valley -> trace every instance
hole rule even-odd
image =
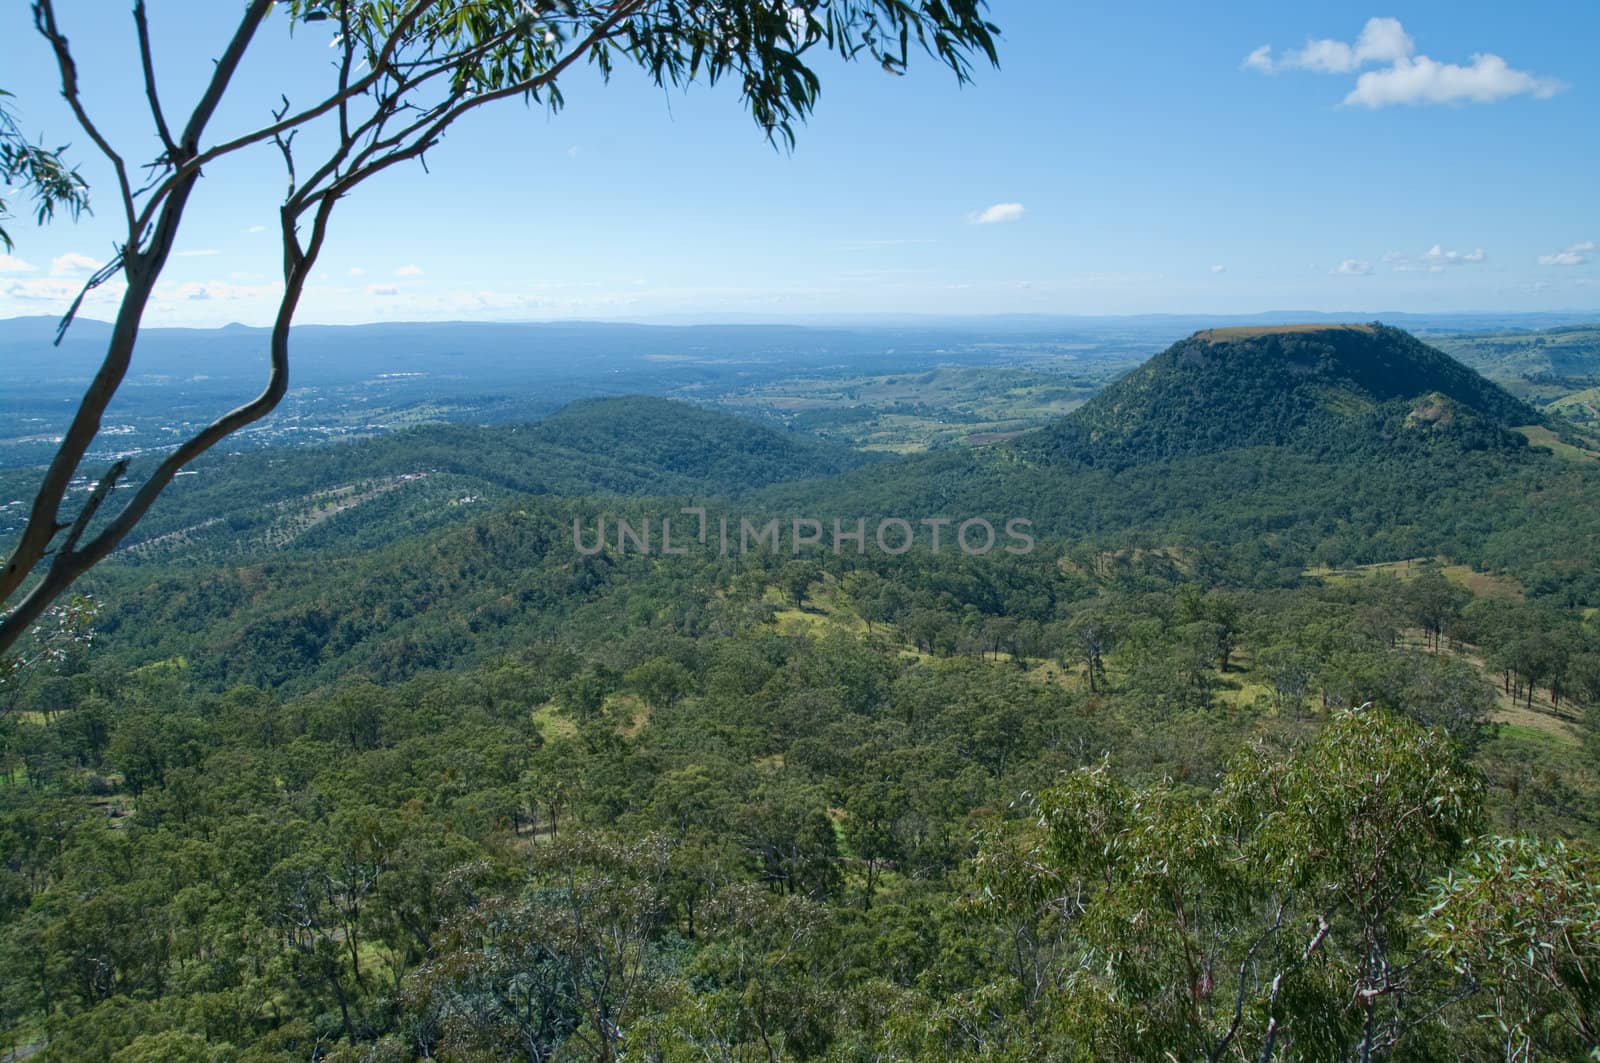
[[[959,0],[137,0],[0,3],[0,1063],[1600,1063],[1600,232],[1595,229],[1600,5],[1098,5]]]
[[[710,1042],[773,1043],[800,1058],[1023,1058],[1083,1036],[1130,1046],[1217,1034],[1209,1019],[1151,1019],[1167,989],[1134,999],[1089,973],[1029,1003],[1028,971],[1080,969],[1103,949],[1138,949],[1161,987],[1181,985],[1186,927],[1147,893],[1153,870],[1215,929],[1211,975],[1266,1008],[1238,967],[1276,920],[1325,921],[1326,977],[1342,996],[1365,977],[1356,909],[1339,900],[1373,875],[1366,857],[1303,863],[1307,837],[1406,848],[1376,873],[1399,900],[1383,926],[1412,941],[1394,958],[1428,974],[1427,1020],[1380,1008],[1374,1018],[1416,1047],[1444,1034],[1489,1047],[1500,1034],[1433,944],[1477,875],[1585,877],[1600,834],[1600,576],[1595,561],[1600,474],[1586,430],[1389,326],[1199,330],[1142,361],[788,373],[687,402],[669,395],[581,398],[534,422],[419,424],[336,445],[244,448],[202,458],[40,639],[57,664],[23,675],[0,722],[0,837],[6,853],[0,967],[18,988],[5,1005],[8,1040],[72,1059],[201,1042],[257,1060],[425,1040],[442,1057],[574,1052],[593,1008],[614,1016],[612,1052],[647,1043],[685,1059]],[[1039,540],[1028,552],[886,551],[872,543],[727,553],[690,539],[685,554],[578,546],[571,529],[606,517],[638,526],[684,506],[771,520],[838,513],[905,520],[1027,517]],[[1586,1008],[1581,986],[1557,979],[1518,1021]],[[1592,919],[1592,890],[1564,887],[1553,920]],[[1284,978],[1306,976],[1299,944],[1271,953]],[[1343,1006],[1307,1003],[1287,1020],[1296,1029]],[[92,956],[109,981],[77,978],[72,956]],[[1055,897],[1086,890],[1068,924]]]

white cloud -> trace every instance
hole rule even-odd
[[[37,271],[37,267],[23,259],[0,253],[0,273],[10,273],[33,272]]]
[[[220,255],[220,250],[214,249],[193,249],[175,252],[175,257],[208,257]]]
[[[390,285],[375,285],[369,285],[366,290],[368,295],[382,297],[390,297],[399,295],[399,290],[396,286]]]
[[[1221,274],[1226,272],[1227,267],[1222,264],[1213,264],[1210,268],[1210,272],[1213,274]]]
[[[262,233],[266,231],[266,226],[258,224],[248,227],[245,231],[246,234],[252,235]]]
[[[418,266],[414,264],[409,264],[399,268],[394,271],[394,275],[398,277],[413,277],[422,276],[424,271]]]
[[[1521,95],[1549,98],[1567,87],[1559,81],[1511,68],[1500,56],[1490,53],[1473,53],[1467,66],[1439,61],[1415,53],[1415,43],[1396,18],[1369,18],[1354,44],[1332,39],[1310,39],[1302,49],[1291,51],[1274,60],[1270,44],[1255,49],[1243,60],[1243,68],[1268,74],[1295,69],[1327,74],[1349,74],[1373,65],[1380,67],[1362,72],[1342,103],[1376,109],[1396,105],[1486,103]]]
[[[566,155],[570,158],[575,159],[580,155],[580,148],[575,145],[569,147],[566,151]]]
[[[1401,60],[1388,69],[1364,72],[1358,79],[1356,87],[1346,97],[1343,103],[1375,109],[1393,105],[1449,104],[1468,102],[1488,103],[1520,95],[1548,98],[1565,89],[1564,83],[1510,68],[1503,58],[1492,54],[1474,54],[1469,66],[1437,62],[1425,56]]]
[[[63,307],[79,295],[82,289],[82,281],[57,277],[41,277],[25,280],[14,280],[0,287],[0,295],[22,302],[49,304],[58,307]],[[85,298],[88,305],[105,304],[120,299],[126,284],[115,278],[106,284],[87,293]]]
[[[1486,252],[1481,248],[1477,248],[1470,252],[1447,251],[1442,249],[1442,245],[1436,244],[1422,257],[1431,265],[1445,266],[1463,264],[1476,264],[1485,261],[1487,257]]]
[[[9,298],[21,301],[36,302],[67,302],[76,295],[81,285],[59,279],[39,278],[25,281],[13,281],[7,284],[0,290]]]
[[[1537,257],[1539,264],[1546,266],[1575,266],[1587,263],[1590,259],[1591,254],[1600,248],[1595,241],[1583,241],[1572,245],[1561,251]]]
[[[156,300],[163,303],[204,302],[212,301],[229,302],[260,299],[278,296],[282,289],[281,283],[241,284],[218,280],[208,280],[159,286],[155,295]]]
[[[1019,221],[1026,214],[1025,207],[1020,203],[1006,202],[992,205],[982,211],[969,214],[967,219],[970,224],[993,224]]]
[[[1370,63],[1392,63],[1411,56],[1415,44],[1395,18],[1370,18],[1354,44],[1331,39],[1308,39],[1303,49],[1285,53],[1281,59],[1273,60],[1271,45],[1263,45],[1249,54],[1243,64],[1247,68],[1270,74],[1283,69],[1303,69],[1326,73],[1350,73]]]
[[[1371,274],[1373,270],[1373,265],[1369,262],[1352,258],[1344,260],[1332,271],[1337,274],[1363,276]]]
[[[360,277],[364,276],[366,272],[363,268],[357,267],[352,267],[348,272],[350,277]]]
[[[1487,260],[1487,253],[1481,247],[1468,252],[1443,249],[1441,244],[1436,244],[1416,258],[1397,251],[1390,251],[1383,256],[1383,262],[1398,272],[1424,271],[1437,273],[1453,266],[1481,264]]]
[[[87,273],[92,273],[100,267],[100,261],[80,253],[68,253],[52,259],[51,268],[52,275],[58,276]]]
[[[1268,44],[1259,47],[1252,51],[1242,63],[1243,68],[1256,70],[1262,73],[1273,73],[1275,65],[1271,56],[1272,46]]]

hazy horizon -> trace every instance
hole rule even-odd
[[[1184,310],[1119,313],[1087,313],[1000,311],[981,313],[850,312],[798,314],[783,316],[755,313],[653,314],[632,316],[500,317],[379,318],[345,321],[297,318],[294,327],[358,328],[371,326],[512,325],[593,325],[663,327],[726,326],[818,328],[925,327],[976,325],[994,326],[1010,322],[1042,325],[1135,322],[1270,319],[1283,324],[1305,321],[1323,321],[1525,319],[1541,321],[1570,318],[1575,324],[1600,319],[1599,306],[1523,310],[1492,307],[1468,310],[1365,309],[1337,310],[1274,308],[1242,311]],[[208,324],[153,323],[144,329],[185,329],[204,331],[233,328],[266,330],[270,325],[237,320]],[[60,314],[21,313],[0,316],[0,324],[25,321],[59,322]],[[73,322],[110,326],[114,319],[80,312]]]

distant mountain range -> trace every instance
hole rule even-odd
[[[274,415],[231,440],[229,446],[311,445],[378,434],[428,422],[511,423],[536,419],[584,397],[654,394],[707,402],[754,394],[775,381],[859,378],[964,367],[1026,366],[1099,382],[1167,347],[1175,334],[1234,325],[1281,325],[1286,313],[1236,319],[1193,316],[874,319],[847,326],[749,325],[656,326],[585,322],[511,324],[443,322],[301,327],[295,330],[289,393]],[[234,325],[216,329],[144,329],[122,394],[109,412],[108,431],[89,456],[95,462],[158,451],[259,391],[266,377],[266,330]],[[0,319],[0,360],[8,386],[0,401],[0,469],[43,464],[102,355],[106,323],[78,320],[57,349],[53,317]],[[1439,340],[1476,368],[1514,372],[1546,366],[1567,378],[1600,377],[1600,330],[1576,328],[1557,343],[1518,338],[1524,330],[1563,322],[1574,315],[1404,315],[1393,319]],[[1353,315],[1322,315],[1312,323],[1361,321]]]
[[[348,383],[386,374],[419,372],[438,382],[456,380],[483,388],[535,377],[542,381],[726,365],[803,367],[858,362],[865,368],[903,369],[920,354],[937,354],[944,362],[962,362],[964,345],[1002,337],[1071,340],[1120,334],[1156,345],[1184,332],[1241,325],[1262,326],[1301,323],[1358,323],[1379,319],[1415,333],[1554,328],[1600,321],[1600,311],[1555,313],[1339,314],[1282,311],[1243,316],[1193,315],[1074,316],[1002,315],[981,317],[865,316],[803,324],[646,325],[602,322],[503,323],[427,322],[297,327],[293,334],[296,385]],[[236,324],[214,329],[143,328],[133,375],[260,379],[269,331]],[[0,319],[0,356],[16,384],[87,374],[96,365],[111,325],[87,318],[75,321],[61,347],[53,347],[58,318],[36,316]]]

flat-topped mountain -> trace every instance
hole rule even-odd
[[[1262,327],[1216,328],[1199,331],[1143,364],[1069,416],[1019,444],[1033,458],[1096,465],[1122,465],[1161,458],[1254,446],[1308,443],[1319,447],[1354,433],[1386,434],[1403,427],[1479,435],[1512,444],[1509,428],[1541,420],[1534,410],[1468,367],[1401,330],[1377,324],[1353,325],[1306,324]]]

